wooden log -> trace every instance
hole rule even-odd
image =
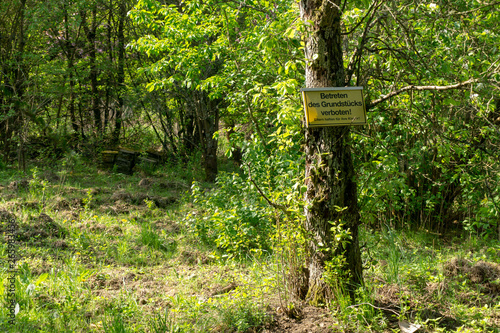
[[[142,169],[147,169],[154,170],[159,163],[159,161],[155,159],[140,157],[139,159],[139,163]]]

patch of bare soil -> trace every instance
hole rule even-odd
[[[178,258],[181,263],[189,265],[198,264],[208,264],[212,262],[213,260],[204,254],[204,253],[194,250],[195,251],[185,250],[180,253]]]
[[[236,283],[232,282],[230,284],[226,285],[218,285],[216,286],[209,292],[208,297],[215,297],[221,295],[226,294],[236,289],[238,286]]]
[[[51,201],[51,202],[48,206],[53,209],[55,210],[62,211],[71,210],[72,208],[72,204],[66,199],[60,196],[55,196]]]
[[[327,309],[310,306],[307,306],[297,311],[295,318],[290,318],[280,307],[276,307],[276,310],[272,311],[273,321],[266,326],[262,331],[265,333],[279,333],[283,332],[298,333],[325,333],[338,332],[331,327],[334,327],[334,322],[331,314]]]
[[[376,294],[375,298],[377,303],[385,305],[383,307],[392,309],[391,304],[401,304],[401,299],[410,297],[410,291],[404,286],[400,287],[399,285],[395,284],[386,284],[376,290]]]
[[[66,220],[74,222],[78,222],[80,219],[80,215],[77,211],[73,210],[66,210],[58,213],[59,218],[63,220]]]
[[[144,178],[139,181],[138,186],[146,188],[148,188],[155,182],[150,178]]]
[[[433,320],[438,320],[440,327],[451,331],[455,330],[464,323],[456,319],[449,316],[449,309],[438,309],[432,301],[436,294],[444,294],[450,292],[453,281],[465,281],[472,289],[478,291],[459,294],[455,297],[464,304],[473,304],[479,306],[496,303],[500,297],[500,265],[490,262],[480,261],[475,263],[463,258],[454,258],[443,264],[443,269],[446,280],[433,283],[428,283],[422,287],[422,293],[413,293],[409,291],[407,287],[400,287],[395,284],[387,284],[379,288],[376,292],[376,298],[375,302],[376,306],[383,308],[383,312],[390,322],[390,326],[394,327],[397,322],[397,319],[393,312],[400,312],[400,308],[401,300],[404,300],[411,310],[419,307],[418,303],[423,304],[429,304],[429,308],[418,311],[420,318],[424,320],[428,319]]]
[[[420,317],[424,320],[438,320],[439,327],[444,328],[448,331],[455,331],[459,327],[463,325],[463,322],[449,316],[445,315],[446,310],[438,311],[440,310],[428,308],[420,312]]]
[[[432,308],[432,304],[429,299],[432,294],[445,291],[447,287],[446,281],[437,283],[430,283],[424,288],[425,292],[424,296],[419,296],[412,292],[405,286],[400,287],[396,284],[387,284],[376,290],[375,306],[382,310],[384,316],[388,319],[390,328],[394,329],[398,327],[398,319],[396,313],[402,312],[400,307],[402,299],[409,306],[410,312],[410,318],[412,313],[417,313],[413,310],[419,308],[419,302],[425,304],[429,304],[429,308],[417,311],[421,319],[439,320],[439,326],[451,330],[456,330],[462,323],[454,318],[446,315],[446,311],[442,312]]]
[[[0,233],[7,232],[9,228],[9,223],[13,222],[12,221],[16,222],[16,216],[12,213],[6,210],[0,210]]]
[[[70,201],[72,209],[73,208],[76,209],[84,207],[84,203],[82,198],[74,198]]]
[[[107,298],[113,298],[123,290],[134,293],[137,298],[139,304],[144,305],[149,304],[155,306],[166,306],[164,296],[174,296],[177,290],[157,277],[161,277],[166,273],[163,271],[156,271],[154,276],[149,274],[133,272],[118,268],[106,273],[95,274],[89,277],[85,282],[85,286],[91,290],[93,294]]]
[[[8,188],[12,190],[16,190],[27,189],[29,186],[29,181],[26,179],[22,179],[20,180],[11,182],[8,187]]]
[[[131,203],[132,198],[131,194],[123,190],[120,190],[112,194],[111,198],[110,196],[110,201],[118,202],[119,201]]]
[[[148,195],[144,193],[136,193],[132,194],[127,192],[123,190],[119,190],[110,196],[110,201],[117,203],[126,203],[134,205],[145,205],[145,201],[148,200],[154,202],[155,206],[162,209],[166,208],[171,205],[177,202],[177,198],[173,196],[165,197],[154,196]]]
[[[181,229],[180,225],[176,222],[171,220],[161,219],[159,220],[153,222],[153,223],[156,228],[160,230],[165,230],[167,233],[172,234],[178,234],[181,230]]]
[[[20,203],[21,207],[30,209],[34,210],[38,210],[44,205],[38,201],[25,201],[27,202]]]
[[[388,319],[390,327],[395,328],[398,326],[398,321],[396,313],[400,313],[400,305],[402,299],[412,299],[409,297],[410,291],[406,287],[395,284],[386,284],[376,290],[375,295],[375,306],[379,307],[382,311],[385,317]],[[410,307],[416,304],[411,304],[410,300]]]
[[[175,190],[182,190],[189,189],[189,186],[184,183],[185,182],[170,180],[172,181],[161,181],[157,183],[157,185],[160,189]]]
[[[111,193],[111,191],[105,188],[97,187],[93,188],[90,188],[90,194],[94,196],[96,195],[103,194],[107,194]]]
[[[153,200],[158,208],[162,208],[162,209],[166,208],[171,205],[177,202],[178,201],[176,197],[171,196],[169,197],[157,197],[153,198]]]
[[[13,191],[0,191],[2,200],[4,200],[5,203],[3,204],[4,208],[10,209],[9,208],[5,206],[11,204],[16,204],[12,201],[18,199],[18,195],[14,193],[11,192]]]
[[[47,204],[47,208],[59,211],[59,212],[79,210],[80,209],[84,206],[84,203],[82,198],[78,198],[64,197],[60,195],[56,195],[55,197],[49,198],[49,200]]]
[[[105,232],[113,234],[122,234],[123,232],[122,228],[120,226],[116,225],[111,226],[107,226],[101,223],[96,222],[91,220],[87,220],[80,223],[76,224],[76,227],[81,230],[84,230],[90,232],[96,233],[101,232]]]
[[[119,290],[125,285],[129,284],[133,281],[140,280],[140,275],[131,272],[127,272],[119,269],[109,274],[105,274],[101,273],[90,276],[85,282],[86,287],[92,290],[106,289],[113,290]]]
[[[30,240],[35,241],[45,239],[50,237],[57,238],[63,238],[67,235],[67,231],[62,227],[55,222],[51,217],[43,213],[36,217],[31,217],[27,223],[20,224],[20,229],[18,235],[18,239],[22,241],[28,241]],[[63,248],[63,245],[59,246]]]
[[[58,175],[52,171],[48,170],[47,170],[42,174],[42,178],[46,180],[50,183],[55,184],[53,183],[57,183],[61,180],[60,179],[59,175]]]
[[[113,204],[103,204],[99,206],[98,211],[99,211],[106,214],[116,215],[127,214],[131,212],[131,211],[135,209],[133,206],[125,202],[119,201],[117,201]]]

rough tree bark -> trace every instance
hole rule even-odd
[[[21,145],[22,143],[22,138],[20,133],[22,129],[23,115],[23,99],[28,78],[28,69],[25,63],[24,57],[24,53],[26,42],[26,21],[25,17],[26,5],[26,0],[21,0],[17,3],[13,3],[13,12],[5,14],[14,16],[10,19],[6,19],[0,26],[0,116],[0,143],[2,150],[4,160],[10,160],[12,147],[15,142],[15,134],[18,134]]]
[[[68,109],[72,127],[74,132],[74,138],[78,137],[80,131],[80,127],[76,118],[75,111],[75,87],[76,83],[75,76],[75,67],[74,65],[76,52],[76,48],[71,41],[70,26],[68,11],[66,4],[67,3],[63,3],[64,27],[64,42],[60,40],[60,46],[66,56],[67,68],[67,76],[69,80],[69,100]],[[80,35],[77,33],[75,40],[76,41]],[[57,34],[54,30],[53,35]],[[80,125],[83,127],[83,124]]]
[[[118,61],[117,82],[118,102],[118,106],[115,113],[115,125],[113,133],[113,144],[118,145],[120,138],[119,139],[122,126],[122,112],[124,104],[124,98],[123,98],[125,82],[125,73],[124,69],[125,59],[125,44],[124,27],[127,14],[127,8],[125,3],[121,2],[119,6],[118,39]]]
[[[306,174],[306,230],[312,235],[308,266],[308,292],[306,298],[312,303],[323,303],[332,297],[331,288],[324,282],[325,263],[337,255],[342,255],[345,259],[344,271],[349,273],[348,280],[342,282],[352,295],[354,288],[363,282],[361,259],[358,237],[359,213],[357,203],[357,186],[354,179],[355,174],[352,161],[349,138],[349,126],[336,127],[306,128],[305,132]],[[308,29],[305,36],[306,42],[306,84],[307,88],[322,87],[344,87],[345,83],[340,25],[341,15],[339,6],[341,0],[300,0],[300,15]],[[336,223],[341,222],[344,229],[348,229],[353,239],[345,246],[339,246],[335,251],[325,250],[334,244],[334,236],[331,222]]]
[[[217,158],[218,141],[214,134],[219,129],[219,118],[220,114],[219,109],[220,99],[210,99],[206,92],[193,92],[194,101],[193,106],[196,116],[196,124],[198,129],[198,133],[200,137],[200,142],[202,150],[202,161],[205,172],[205,181],[214,182],[218,173]]]
[[[91,23],[87,23],[87,12],[83,10],[79,13],[82,19],[82,25],[87,39],[88,45],[90,73],[89,76],[91,87],[91,107],[94,118],[94,124],[97,137],[101,137],[103,133],[102,128],[102,121],[100,105],[100,100],[98,84],[97,52],[96,46],[97,30],[99,23],[97,19],[97,4],[94,4],[91,11],[92,19]]]

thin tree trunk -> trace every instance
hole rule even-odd
[[[177,146],[175,140],[175,135],[173,126],[172,121],[172,117],[167,113],[171,111],[167,106],[166,111],[166,115],[165,117],[167,122],[168,128],[167,127],[164,122],[162,113],[160,110],[158,113],[159,118],[162,129],[164,134],[164,138],[163,141],[165,145],[166,143],[167,137],[171,146],[171,150],[173,154],[177,154]],[[167,146],[163,147],[167,150]]]
[[[208,100],[207,106],[211,109],[206,112],[212,115],[206,118],[205,133],[206,146],[204,154],[204,160],[206,179],[207,181],[214,182],[216,178],[218,171],[218,161],[217,157],[218,141],[216,137],[213,136],[218,129],[219,123],[219,117],[218,100]]]
[[[25,130],[24,125],[24,117],[22,107],[22,102],[24,97],[25,87],[25,83],[27,80],[28,70],[25,65],[23,57],[25,48],[25,38],[24,23],[26,0],[21,0],[21,5],[19,15],[19,38],[16,59],[17,66],[15,72],[15,88],[16,100],[14,104],[15,111],[17,116],[16,129],[18,136],[19,145],[18,150],[18,168],[26,172],[24,140],[24,134]]]
[[[81,12],[82,21],[89,47],[90,71],[91,97],[91,108],[94,120],[94,130],[99,138],[102,134],[102,126],[101,111],[99,105],[98,76],[96,59],[97,61],[97,55],[95,41],[96,43],[97,21],[97,6],[95,3],[92,9],[92,21],[88,26],[86,12]]]
[[[125,77],[124,67],[125,55],[125,47],[124,26],[127,13],[127,9],[125,4],[121,2],[119,5],[119,12],[118,35],[118,63],[117,80],[118,102],[118,106],[115,113],[115,126],[113,134],[113,143],[118,145],[119,141],[119,137],[122,125],[122,112],[124,104],[123,96]]]
[[[109,4],[107,22],[107,38],[108,60],[109,62],[106,67],[107,75],[107,82],[105,92],[105,97],[104,116],[103,114],[104,121],[103,130],[106,134],[111,114],[110,110],[112,85],[114,81],[113,58],[112,26],[113,10],[113,0],[109,0]]]
[[[0,48],[2,79],[3,84],[0,88],[0,112],[0,142],[2,145],[4,160],[10,160],[13,140],[14,141],[14,133],[19,133],[23,116],[22,113],[22,101],[24,96],[25,84],[27,80],[27,69],[23,58],[25,45],[25,20],[26,0],[21,0],[16,7],[9,31],[0,40]]]
[[[69,80],[69,94],[68,109],[72,127],[75,136],[78,136],[80,131],[76,117],[75,112],[75,89],[74,66],[75,48],[70,41],[70,34],[69,21],[67,9],[66,5],[63,4],[64,15],[65,37],[65,42],[60,44],[66,56],[67,64],[67,76]]]
[[[196,113],[196,119],[202,151],[202,161],[205,172],[205,180],[209,182],[214,182],[218,173],[217,158],[218,140],[213,136],[218,129],[219,121],[219,105],[220,100],[211,100],[206,92],[200,92],[194,91],[193,95],[195,98],[194,109]]]

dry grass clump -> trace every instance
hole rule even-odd
[[[444,275],[451,279],[466,279],[471,284],[480,285],[485,293],[490,294],[494,297],[500,296],[500,265],[491,262],[481,261],[474,263],[466,259],[460,258],[454,258],[443,264]]]
[[[51,218],[51,217],[44,213],[40,213],[37,217],[30,217],[28,223],[24,223],[20,225],[20,229],[18,235],[18,240],[21,241],[38,240],[47,238],[51,237],[58,238],[64,238],[67,236],[68,232]]]

